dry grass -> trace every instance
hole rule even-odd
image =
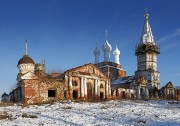
[[[24,118],[39,118],[35,115],[28,115],[27,113],[23,113],[22,116]]]
[[[180,104],[180,101],[170,101],[167,103],[172,104]]]
[[[106,106],[102,106],[101,109],[108,109],[108,107]]]
[[[1,102],[0,105],[0,107],[13,106],[15,104],[12,102],[7,102],[9,103],[3,102]]]
[[[62,109],[72,109],[72,107],[70,106],[64,106],[66,107],[62,107]]]
[[[10,115],[6,112],[1,112],[0,115],[0,120],[7,119],[12,119],[12,115]]]

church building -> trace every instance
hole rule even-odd
[[[135,50],[135,54],[137,57],[137,71],[135,71],[135,77],[137,81],[138,79],[139,78],[144,77],[145,81],[146,79],[147,81],[147,88],[143,88],[139,88],[137,94],[139,91],[139,93],[143,94],[147,92],[147,89],[148,87],[148,89],[150,97],[151,97],[156,95],[155,92],[160,89],[160,73],[157,68],[157,57],[159,53],[160,55],[159,46],[155,41],[152,32],[149,22],[148,17],[149,19],[149,15],[146,11],[145,15],[145,19],[143,28],[139,43],[136,46]],[[142,93],[141,92],[142,90]]]
[[[10,101],[17,102],[21,102],[25,104],[33,104],[46,103],[54,101],[62,100],[63,99],[68,99],[92,101],[96,100],[96,101],[109,99],[111,94],[111,91],[110,80],[99,68],[92,64],[85,64],[85,65],[74,68],[68,70],[63,73],[52,73],[50,74],[46,73],[46,65],[44,60],[43,63],[38,63],[36,64],[32,58],[28,56],[27,49],[27,43],[26,43],[24,56],[18,61],[18,65],[16,66],[19,68],[19,72],[17,76],[17,88],[10,92]]]

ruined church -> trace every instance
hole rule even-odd
[[[168,82],[164,87],[160,88],[160,73],[158,70],[157,62],[157,58],[160,53],[159,45],[154,39],[150,25],[149,20],[149,14],[146,12],[144,16],[144,23],[140,40],[137,44],[135,48],[135,54],[137,57],[137,69],[133,76],[127,76],[126,70],[123,69],[120,60],[120,51],[117,46],[113,52],[115,61],[110,61],[110,55],[112,48],[107,38],[107,31],[106,33],[106,37],[102,50],[104,54],[104,58],[103,62],[99,61],[100,54],[100,50],[97,45],[93,52],[95,59],[95,63],[87,64],[73,68],[68,70],[63,73],[46,73],[46,64],[44,60],[42,63],[35,63],[33,59],[28,55],[27,42],[25,46],[25,52],[22,58],[18,61],[17,65],[19,72],[17,75],[17,87],[9,93],[9,97],[10,101],[17,102],[21,102],[25,104],[48,103],[46,102],[56,101],[64,99],[70,99],[86,101],[99,101],[111,99],[174,99],[180,99],[180,89],[174,88],[172,82]],[[6,95],[3,95],[2,98],[3,100]]]

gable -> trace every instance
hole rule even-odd
[[[165,88],[174,88],[173,84],[171,83],[173,82],[168,82],[165,86]]]
[[[66,71],[65,73],[69,72],[67,73],[78,74],[84,75],[95,76],[102,77],[108,79],[109,79],[99,68],[92,64],[85,64],[85,65],[74,68]]]

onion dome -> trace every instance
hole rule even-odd
[[[98,47],[96,47],[94,51],[94,55],[97,56],[95,55],[100,55],[100,51]]]
[[[109,44],[107,38],[106,41],[102,48],[104,52],[110,52],[112,49],[111,45]]]
[[[28,48],[27,45],[27,41],[26,39],[25,46],[25,53],[23,57],[18,61],[18,66],[21,64],[34,64],[35,66],[35,64],[32,58],[28,56],[28,55],[27,51],[28,53],[27,48]]]
[[[118,49],[116,45],[116,48],[114,52],[112,53],[115,55],[120,55],[120,51]]]
[[[30,64],[35,64],[32,58],[27,55],[24,55],[18,62],[18,66],[21,64],[27,64],[32,63]]]

